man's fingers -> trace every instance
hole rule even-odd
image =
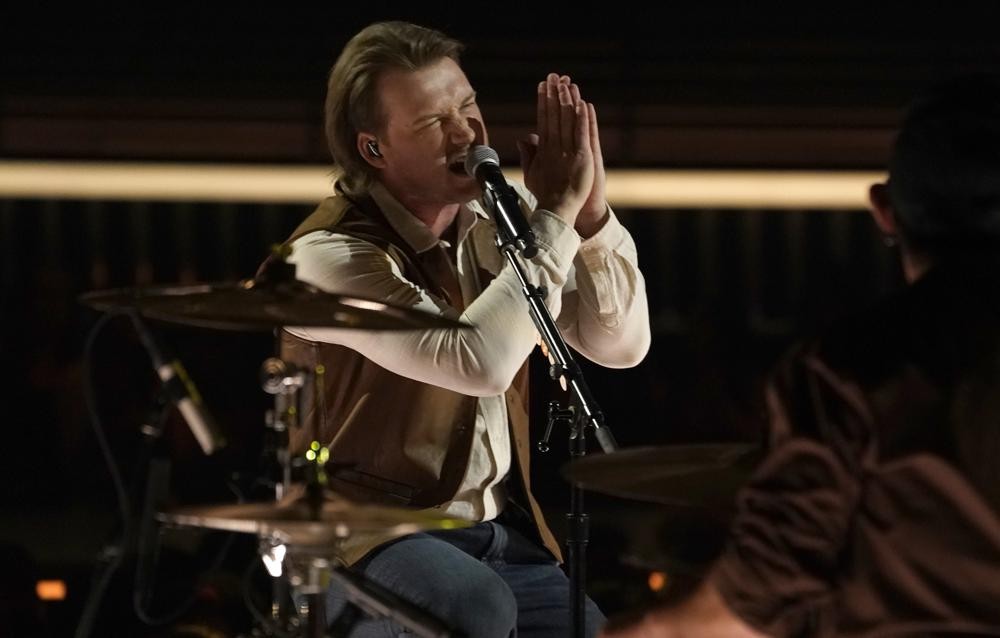
[[[558,78],[555,74],[549,74],[546,84],[546,107],[547,121],[548,125],[547,130],[548,135],[547,144],[557,144],[561,143],[562,132],[560,126],[561,119]]]
[[[531,134],[525,138],[517,141],[517,147],[519,152],[522,171],[527,173],[537,153],[539,135]]]
[[[590,144],[595,160],[595,164],[603,165],[603,157],[599,134],[599,130],[596,113],[596,109],[593,103],[587,103],[589,118],[589,126]]]
[[[577,105],[576,109],[575,136],[576,151],[587,153],[592,151],[590,135],[591,135],[590,111],[587,104],[581,101]]]
[[[573,152],[576,148],[576,137],[574,130],[578,124],[578,119],[579,115],[577,105],[572,99],[570,90],[568,86],[564,84],[558,84],[560,110],[560,114],[561,148],[563,152]]]
[[[539,139],[543,140],[547,139],[549,134],[548,130],[547,93],[547,81],[542,81],[537,86],[536,109],[536,126]]]

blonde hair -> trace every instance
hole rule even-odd
[[[358,153],[356,144],[358,134],[363,131],[382,131],[386,123],[376,89],[379,76],[385,71],[395,69],[414,71],[444,58],[452,58],[457,62],[463,48],[462,44],[438,31],[401,21],[373,23],[355,35],[345,46],[330,72],[324,112],[326,138],[333,161],[335,178],[340,189],[349,195],[364,193],[371,184],[376,170]]]

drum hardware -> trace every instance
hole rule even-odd
[[[324,370],[306,370],[274,357],[263,362],[260,373],[261,388],[275,397],[274,409],[269,411],[264,422],[274,436],[274,453],[281,476],[275,483],[275,500],[267,502],[181,508],[155,515],[160,523],[255,534],[260,540],[258,551],[274,582],[271,618],[279,625],[295,628],[301,623],[292,622],[285,583],[290,584],[300,604],[308,637],[327,635],[323,593],[332,578],[342,582],[349,595],[351,613],[336,622],[335,627],[349,627],[361,612],[378,617],[390,617],[419,636],[450,636],[445,624],[338,565],[334,556],[336,543],[351,534],[369,532],[405,534],[428,529],[455,529],[468,523],[417,511],[351,503],[327,490],[325,470],[330,451],[316,443],[306,454],[306,462],[290,454],[288,433],[301,425],[303,392]],[[279,260],[263,271],[261,277],[232,283],[211,283],[186,286],[153,286],[96,291],[82,295],[79,301],[99,311],[112,314],[128,313],[140,328],[140,317],[206,328],[249,331],[276,331],[288,326],[378,330],[398,330],[440,328],[469,328],[467,324],[422,311],[355,296],[330,294],[295,278],[294,265]],[[297,463],[305,467],[307,479],[302,492],[292,478]],[[148,427],[147,437],[156,438],[160,430]]]
[[[295,265],[287,261],[290,251],[287,246],[277,246],[256,278],[231,282],[137,287],[95,291],[79,296],[80,302],[102,312],[134,312],[145,317],[205,328],[246,331],[272,331],[290,326],[377,330],[405,330],[435,328],[469,328],[468,324],[423,311],[356,296],[329,293],[297,278]]]
[[[675,596],[680,595],[702,580],[711,565],[723,550],[728,537],[729,521],[735,511],[737,492],[748,480],[763,455],[762,447],[748,444],[721,443],[632,448],[570,461],[561,469],[562,476],[583,489],[615,497],[659,505],[658,511],[643,508],[644,520],[631,528],[641,530],[631,539],[629,551],[619,557],[620,562],[633,568],[666,574],[669,584],[660,595]]]
[[[326,626],[324,599],[326,588],[335,579],[345,588],[350,606],[344,620],[337,619],[341,630],[357,620],[361,613],[378,618],[390,618],[419,636],[438,637],[451,635],[443,623],[429,614],[341,566],[336,557],[336,542],[356,533],[384,533],[401,535],[432,529],[454,529],[467,526],[467,522],[423,511],[353,503],[324,487],[323,454],[316,454],[309,465],[317,468],[307,485],[295,484],[297,492],[285,496],[281,501],[243,504],[229,504],[180,508],[158,514],[156,518],[164,524],[255,534],[260,539],[258,550],[265,567],[276,582],[286,577],[292,593],[299,603],[299,622],[282,615],[281,600],[272,602],[272,620],[287,628],[302,625],[306,636],[325,636]]]
[[[290,364],[274,356],[263,361],[260,372],[261,386],[265,392],[274,396],[274,408],[266,412],[265,425],[272,433],[272,450],[282,478],[275,481],[275,500],[281,500],[288,492],[292,483],[292,459],[289,450],[289,437],[292,430],[300,427],[303,408],[303,389],[312,379],[314,372]]]
[[[763,456],[761,446],[746,444],[695,444],[627,449],[608,454],[591,456],[571,462],[563,468],[562,473],[570,481],[587,489],[617,497],[668,505],[682,505],[704,508],[721,512],[731,512],[735,505],[736,492],[744,485]]]
[[[294,629],[298,626],[303,637],[348,636],[358,621],[365,617],[389,619],[407,629],[407,633],[425,638],[446,638],[454,635],[446,625],[434,616],[363,577],[343,567],[327,547],[303,545],[278,545],[287,548],[282,563],[282,568],[298,602],[298,616],[295,621],[286,625]],[[324,601],[329,585],[335,581],[342,587],[346,595],[347,604],[343,611],[328,624]]]
[[[378,330],[402,330],[436,328],[468,328],[468,324],[425,312],[361,297],[329,293],[299,280],[259,280],[249,279],[236,282],[210,283],[181,286],[154,286],[96,291],[80,296],[80,302],[102,312],[134,310],[144,317],[203,328],[244,331],[269,331],[288,326]]]
[[[320,491],[319,504],[314,504],[308,489],[296,483],[291,493],[279,501],[180,507],[159,513],[157,517],[163,523],[250,534],[279,540],[287,545],[335,545],[337,541],[357,533],[381,533],[401,535],[428,530],[456,529],[469,525],[465,521],[444,517],[424,511],[369,504],[356,504],[323,487]]]

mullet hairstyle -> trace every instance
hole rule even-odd
[[[326,138],[333,161],[335,178],[338,188],[348,195],[360,195],[367,191],[373,180],[376,171],[360,154],[357,148],[357,136],[361,131],[382,132],[387,122],[378,99],[377,82],[382,73],[388,70],[415,71],[444,58],[451,58],[457,62],[464,47],[461,43],[435,30],[400,21],[374,23],[355,35],[345,46],[330,72],[324,112]]]

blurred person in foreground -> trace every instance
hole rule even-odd
[[[608,638],[780,636],[1000,635],[1000,112],[1000,78],[980,75],[955,79],[934,87],[913,103],[895,140],[887,181],[870,187],[871,214],[889,244],[897,244],[907,287],[872,308],[793,350],[777,367],[767,391],[771,442],[765,459],[739,495],[728,546],[694,594],[683,600],[610,625],[602,634]]]

